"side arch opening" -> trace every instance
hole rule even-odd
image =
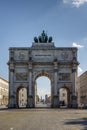
[[[18,108],[26,108],[27,104],[27,89],[24,87],[19,87],[17,90],[17,104]]]
[[[64,88],[60,88],[59,91],[59,104],[60,108],[63,107],[68,108],[70,104],[70,90],[66,87],[62,87]]]

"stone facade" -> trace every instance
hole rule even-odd
[[[16,47],[18,48],[13,47],[9,48],[9,63],[8,61],[9,69],[9,79],[10,83],[9,88],[9,108],[18,107],[18,90],[21,88],[26,88],[27,90],[27,107],[35,107],[35,83],[37,78],[41,76],[46,76],[50,79],[51,83],[51,107],[56,108],[54,107],[59,107],[59,89],[62,88],[67,88],[68,92],[69,100],[68,105],[71,107],[75,107],[77,103],[76,100],[76,86],[77,68],[78,64],[77,57],[77,48],[71,47],[64,48],[62,47],[55,47],[54,43],[52,41],[44,42],[37,42],[38,39],[34,39],[37,40],[31,44],[33,45],[30,47]]]
[[[85,72],[81,75],[78,77],[78,105],[80,106],[82,104],[87,105],[87,71]]]
[[[0,105],[7,105],[8,103],[8,97],[9,85],[8,81],[1,77],[0,78]]]

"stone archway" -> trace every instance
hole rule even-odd
[[[50,80],[51,78],[51,89],[52,107],[54,108],[58,108],[59,106],[59,88],[61,88],[64,84],[67,86],[71,87],[70,98],[70,105],[71,103],[73,107],[76,107],[77,103],[76,87],[77,69],[78,64],[77,55],[77,48],[71,47],[55,47],[54,42],[52,42],[52,37],[48,37],[44,30],[39,37],[34,37],[34,42],[33,42],[31,47],[13,47],[9,49],[9,63],[8,61],[9,69],[9,108],[13,108],[17,106],[16,96],[17,92],[16,90],[18,85],[19,87],[21,83],[22,84],[27,87],[27,107],[35,107],[35,87],[34,89],[35,83],[35,79],[39,76],[44,75],[42,76],[47,76]]]
[[[51,107],[52,99],[52,90],[53,92],[52,87],[52,83],[51,76],[49,74],[45,73],[40,73],[36,75],[34,81],[34,106],[37,107]],[[49,80],[50,84],[49,88],[50,86],[50,95],[49,96],[47,95],[47,98],[49,99],[45,99],[44,97],[44,101],[43,104],[45,105],[36,105],[36,101],[37,89],[38,88],[36,80],[39,78],[42,78],[40,77],[47,78]],[[48,100],[48,103],[45,101]],[[46,94],[48,93],[44,93]],[[43,85],[42,84],[42,86],[43,86]],[[45,95],[44,94],[44,96],[45,96]]]

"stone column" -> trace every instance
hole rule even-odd
[[[53,106],[54,108],[58,107],[59,101],[59,97],[57,89],[58,91],[58,64],[56,59],[54,62],[54,84],[53,97]]]
[[[32,63],[30,61],[29,65],[29,69],[28,67],[29,73],[29,83],[28,96],[27,94],[28,98],[27,96],[28,102],[27,103],[27,107],[32,108],[33,106],[33,95],[32,88],[33,90],[32,79]]]
[[[76,108],[77,106],[77,102],[76,89],[76,69],[74,67],[72,70],[72,89],[73,87],[72,94],[72,107]]]
[[[32,96],[32,70],[29,70],[29,95]]]
[[[8,107],[10,108],[14,108],[15,106],[15,101],[14,88],[13,90],[14,84],[14,68],[10,68],[9,72],[10,70],[9,77],[9,102]]]
[[[54,70],[54,95],[57,95],[57,85],[58,77],[57,70]]]
[[[76,69],[72,69],[72,78],[73,90],[73,94],[76,95]]]

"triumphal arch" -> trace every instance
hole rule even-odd
[[[76,107],[77,103],[76,86],[77,69],[78,65],[77,56],[77,48],[71,47],[55,47],[54,43],[52,41],[52,37],[48,37],[46,33],[43,31],[40,36],[36,37],[34,37],[34,42],[33,42],[31,47],[13,47],[9,48],[9,60],[8,64],[9,68],[9,105],[8,103],[9,108],[18,108],[18,92],[20,89],[21,88],[26,88],[27,92],[27,102],[26,106],[27,108],[32,107],[32,108],[35,107],[35,89],[36,91],[35,85],[36,79],[41,76],[45,76],[49,78],[51,83],[51,107],[55,108],[58,107],[59,107],[59,92],[60,88],[66,88],[68,92],[68,106],[71,107]]]

